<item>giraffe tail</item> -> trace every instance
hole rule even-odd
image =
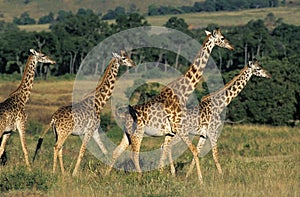
[[[137,122],[137,111],[130,105],[128,105],[128,109],[131,116],[133,118],[134,122]]]
[[[132,133],[136,130],[137,126],[137,111],[130,105],[128,105],[129,113],[133,119],[132,128]]]
[[[39,150],[40,149],[43,142],[44,137],[48,130],[50,129],[51,125],[51,124],[48,126],[47,127],[43,132],[43,133],[38,140],[37,147],[36,145],[35,153],[33,158],[32,163],[34,162]]]

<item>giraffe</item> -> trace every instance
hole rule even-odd
[[[36,52],[34,49],[30,49],[31,54],[28,58],[21,82],[17,89],[11,93],[7,99],[0,104],[0,135],[2,139],[0,150],[0,157],[4,154],[5,148],[7,142],[10,136],[12,131],[18,130],[20,137],[21,144],[25,159],[25,162],[28,168],[31,169],[30,164],[28,158],[28,153],[26,144],[25,139],[25,127],[27,118],[27,114],[25,111],[25,107],[30,97],[31,91],[32,90],[35,73],[36,66],[38,62],[45,63],[55,64],[56,62],[52,60],[47,56],[40,52]]]
[[[253,61],[249,61],[248,65],[247,65],[241,70],[239,74],[230,81],[222,88],[202,98],[200,103],[187,111],[189,121],[186,130],[192,135],[196,135],[200,136],[197,146],[198,151],[199,155],[203,148],[208,138],[212,148],[213,159],[214,159],[218,172],[222,175],[222,170],[219,161],[218,157],[217,140],[220,134],[221,130],[222,123],[221,118],[221,113],[242,90],[253,75],[258,77],[271,78],[270,74],[262,68],[258,60],[254,59]],[[175,170],[171,154],[171,146],[176,143],[181,139],[177,136],[170,140],[167,135],[163,147],[164,147],[162,156],[160,162],[160,166],[162,166],[163,161],[168,152],[170,164],[172,174],[175,175]],[[194,167],[195,163],[194,158],[187,173],[187,177],[190,175]]]
[[[40,138],[36,149],[36,153],[33,159],[34,160],[38,150],[40,147],[46,132],[52,127],[56,135],[56,143],[54,147],[53,174],[55,172],[57,163],[57,156],[59,159],[62,175],[65,173],[62,156],[62,146],[69,135],[83,135],[83,140],[72,176],[77,175],[79,166],[86,149],[87,144],[92,136],[104,154],[108,153],[100,138],[98,131],[100,124],[100,113],[106,103],[110,97],[114,88],[120,64],[130,67],[136,66],[135,64],[128,56],[126,52],[122,50],[121,55],[114,53],[112,58],[103,76],[101,81],[94,91],[91,92],[80,101],[72,105],[64,106],[58,109],[52,116],[50,125],[45,130]]]
[[[192,152],[195,158],[197,157],[197,150],[182,130],[184,129],[181,125],[185,118],[185,114],[182,113],[189,96],[194,90],[201,77],[211,52],[215,45],[232,50],[234,50],[227,39],[226,40],[218,28],[211,32],[206,31],[207,36],[200,50],[186,73],[167,85],[156,97],[143,104],[133,106],[129,106],[129,111],[126,115],[125,131],[122,139],[120,143],[113,152],[111,163],[108,168],[106,174],[109,174],[116,160],[131,143],[132,149],[132,156],[137,172],[141,173],[141,169],[139,163],[139,154],[141,142],[144,134],[148,134],[146,128],[150,123],[151,119],[156,119],[158,116],[167,118],[170,129],[162,129],[155,133],[161,136],[166,135],[174,136],[177,133],[183,141],[184,141]],[[200,169],[199,162],[196,161],[199,182],[202,183],[202,177]]]

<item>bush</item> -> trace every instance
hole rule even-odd
[[[51,174],[46,173],[39,170],[37,171],[30,172],[25,169],[25,167],[21,167],[23,168],[16,168],[6,172],[1,173],[0,176],[0,191],[3,192],[7,192],[11,190],[30,190],[34,189],[43,191],[47,191],[48,189],[52,187],[53,183],[56,182],[56,177]]]

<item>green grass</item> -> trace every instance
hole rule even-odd
[[[53,146],[55,142],[55,138],[52,132],[47,133],[40,153],[32,167],[32,172],[27,171],[25,164],[18,133],[14,133],[8,141],[6,150],[8,158],[7,164],[0,167],[0,196],[114,196],[217,196],[295,196],[300,196],[300,172],[299,168],[300,158],[300,128],[248,125],[237,125],[233,126],[225,126],[218,141],[220,162],[224,173],[219,175],[215,166],[211,153],[200,159],[200,163],[204,181],[204,186],[199,186],[195,169],[192,176],[187,179],[185,177],[187,171],[192,160],[192,155],[188,150],[174,161],[177,171],[177,178],[171,177],[168,166],[161,174],[156,170],[145,172],[141,178],[136,173],[123,171],[115,170],[108,176],[104,176],[107,165],[87,151],[82,161],[79,175],[74,178],[70,175],[75,165],[81,143],[79,137],[71,136],[66,140],[63,151],[64,162],[67,173],[65,177],[61,176],[59,166],[56,174],[52,175],[53,155]],[[52,79],[48,81],[36,80],[29,104],[26,108],[29,115],[28,119],[26,140],[30,159],[32,159],[39,136],[45,126],[49,121],[51,114],[60,106],[71,101],[71,96],[73,85],[73,81],[56,80]],[[164,138],[152,138],[148,137],[143,140],[141,151],[150,150],[160,147]],[[18,81],[6,81],[2,79],[0,88],[2,101],[13,90],[17,87]],[[113,126],[106,135],[115,143],[120,142],[122,135],[120,128]],[[132,164],[127,160],[121,165],[125,168],[131,168]],[[105,109],[105,113],[110,111],[108,103]],[[67,96],[64,100],[61,96]]]
[[[64,162],[69,175],[62,177],[60,173],[52,175],[52,147],[54,143],[54,137],[50,131],[46,137],[40,154],[33,166],[33,172],[28,172],[24,166],[24,161],[18,136],[17,134],[12,136],[7,147],[8,162],[6,166],[0,167],[1,175],[1,184],[9,185],[12,189],[4,192],[9,196],[29,192],[39,194],[46,194],[50,196],[162,196],[196,196],[200,195],[205,196],[299,196],[299,178],[300,174],[299,167],[300,157],[299,128],[276,127],[245,125],[247,126],[226,126],[219,139],[220,161],[224,174],[219,176],[210,153],[205,157],[200,159],[201,168],[204,180],[204,186],[199,186],[195,172],[186,180],[185,175],[192,158],[191,154],[187,151],[175,161],[177,172],[177,178],[171,176],[167,167],[161,175],[157,170],[145,172],[141,178],[135,173],[113,170],[110,176],[105,177],[104,172],[108,166],[87,152],[81,164],[81,171],[78,177],[73,178],[70,174],[74,167],[81,142],[78,137],[69,137],[64,147]],[[37,134],[26,135],[30,156],[32,156],[38,136]],[[157,138],[150,138],[144,141],[144,148],[156,145],[162,142]],[[24,179],[31,183],[26,185]],[[9,183],[5,181],[9,178]]]

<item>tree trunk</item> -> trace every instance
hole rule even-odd
[[[181,44],[180,46],[179,44],[178,49],[175,62],[175,66],[174,66],[177,71],[178,68],[179,56],[181,52]]]
[[[16,64],[18,65],[20,72],[22,78],[23,75],[23,68],[21,60],[20,62],[20,57],[17,53],[16,56]]]
[[[247,48],[248,44],[246,43],[245,42],[244,51],[244,65],[247,65],[248,59],[248,53]]]

